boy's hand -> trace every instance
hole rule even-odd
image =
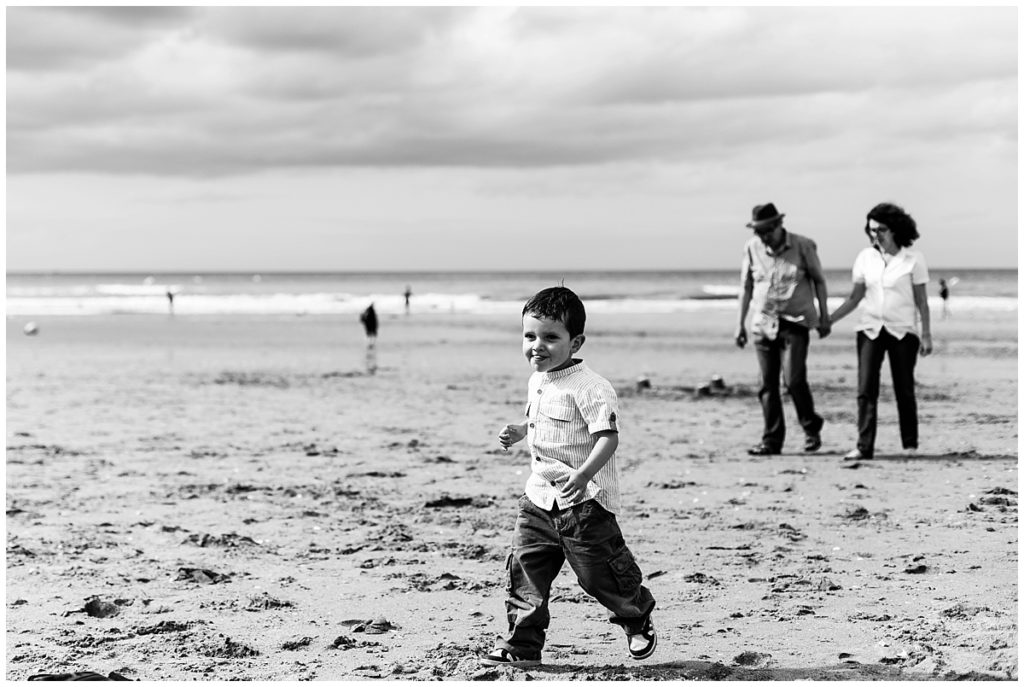
[[[507,450],[509,446],[520,441],[526,437],[526,433],[525,426],[520,424],[516,425],[511,424],[506,426],[498,435],[498,440],[503,449]]]
[[[585,495],[587,485],[590,481],[590,477],[578,470],[575,470],[560,491],[559,496],[565,500],[573,501]]]

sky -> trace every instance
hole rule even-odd
[[[1017,267],[1018,7],[658,7],[328,6],[293,8],[262,6],[31,7],[6,6],[6,262],[8,271],[205,271],[738,269],[753,205],[774,201],[790,230],[815,239],[825,268],[847,268],[866,243],[863,218],[878,202],[897,202],[916,218],[922,236],[915,245],[934,267]]]

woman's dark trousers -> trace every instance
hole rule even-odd
[[[877,410],[880,386],[880,374],[883,357],[888,354],[894,394],[896,399],[901,437],[903,448],[918,448],[918,428],[914,373],[920,342],[917,336],[908,333],[901,339],[897,339],[883,328],[877,338],[872,340],[863,332],[857,332],[858,374],[858,439],[857,448],[866,456],[873,456],[877,425]]]

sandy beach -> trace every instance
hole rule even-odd
[[[825,424],[822,453],[804,455],[791,403],[785,407],[791,435],[783,455],[755,459],[744,452],[761,434],[754,353],[732,346],[733,312],[724,310],[666,316],[591,313],[582,357],[616,386],[621,397],[622,528],[657,600],[658,651],[645,663],[630,660],[621,633],[564,569],[556,584],[545,664],[528,670],[482,668],[476,659],[504,628],[504,561],[529,462],[524,446],[503,454],[494,435],[521,415],[529,370],[520,353],[517,317],[429,314],[382,316],[376,376],[363,373],[364,336],[356,318],[310,317],[95,316],[39,319],[39,335],[24,336],[25,317],[7,319],[7,462],[6,679],[90,670],[140,680],[620,680],[849,680],[1016,679],[1018,675],[1018,313],[964,311],[932,325],[937,352],[917,366],[922,446],[916,457],[901,455],[888,369],[884,367],[876,461],[845,464],[840,457],[854,445],[856,365],[852,322],[843,321],[828,340],[812,339],[808,374]],[[728,390],[708,396],[695,393],[713,374],[723,377]]]

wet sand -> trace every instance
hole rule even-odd
[[[148,680],[346,680],[533,679],[898,680],[1017,677],[1018,443],[1017,313],[963,313],[933,326],[937,353],[918,365],[922,443],[916,457],[901,455],[890,384],[884,374],[876,461],[845,464],[840,458],[854,443],[856,365],[851,325],[843,321],[831,338],[811,341],[810,377],[819,411],[826,419],[822,452],[805,456],[795,434],[781,456],[754,459],[744,452],[761,433],[754,353],[731,346],[732,311],[697,315],[591,315],[583,357],[621,391],[622,528],[658,601],[659,651],[645,663],[629,660],[621,633],[564,569],[556,583],[545,665],[525,671],[481,668],[476,659],[504,628],[504,559],[529,460],[523,447],[504,455],[493,436],[521,414],[528,368],[521,358],[516,317],[444,315],[382,316],[376,376],[363,373],[363,335],[358,322],[319,317],[113,317],[41,319],[38,336],[23,336],[24,317],[7,321],[7,679],[88,670]],[[705,397],[694,391],[718,373],[728,390]],[[636,390],[638,376],[650,379],[651,389]],[[786,422],[797,427],[790,403]]]

